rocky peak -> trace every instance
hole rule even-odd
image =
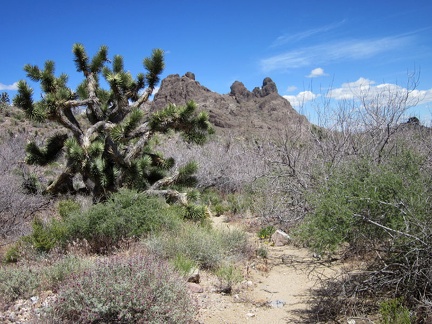
[[[196,79],[194,73],[188,72],[181,77],[177,74],[170,75],[163,79],[159,90],[156,94],[150,108],[154,110],[162,109],[169,104],[184,105],[189,101],[195,101],[199,109],[209,112],[210,121],[216,126],[216,130],[220,132],[240,132],[249,136],[263,134],[270,130],[281,130],[286,128],[287,124],[292,123],[307,122],[306,118],[295,111],[287,100],[278,94],[276,85],[269,76],[263,80],[262,87],[256,87],[251,93],[242,82],[236,81],[231,85],[229,94],[218,94],[201,85]]]
[[[195,74],[191,72],[186,72],[186,74],[184,76],[189,78],[193,80],[195,80]]]
[[[275,83],[271,78],[268,77],[263,80],[263,84],[261,92],[262,92],[262,97],[266,96],[273,93],[278,93],[277,87]]]
[[[231,89],[230,95],[234,96],[237,100],[238,101],[246,100],[246,101],[254,97],[254,96],[251,92],[247,90],[243,83],[238,81],[236,81],[231,85],[230,89]]]
[[[267,77],[263,80],[263,83],[262,88],[256,87],[253,91],[256,97],[260,98],[265,97],[273,93],[279,94],[278,93],[277,87],[276,85],[271,78]]]

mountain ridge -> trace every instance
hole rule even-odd
[[[198,82],[195,78],[195,74],[188,71],[185,75],[173,74],[168,76],[162,80],[161,85],[152,102],[150,109],[154,111],[164,108],[169,104],[183,105],[192,100],[198,105],[198,109],[208,112],[211,121],[218,133],[236,133],[260,135],[269,131],[282,131],[291,125],[309,123],[306,117],[294,110],[288,100],[279,95],[276,84],[268,76],[264,79],[261,87],[256,87],[250,92],[241,81],[236,81],[231,85],[229,94],[220,94],[212,91]]]

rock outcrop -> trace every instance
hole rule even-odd
[[[295,111],[287,100],[278,94],[277,86],[270,77],[265,78],[261,87],[254,88],[252,92],[247,89],[242,82],[236,81],[230,86],[230,94],[219,94],[201,85],[195,78],[195,73],[188,72],[181,77],[177,74],[168,76],[163,81],[151,104],[151,110],[159,110],[171,103],[178,105],[183,105],[192,100],[196,102],[200,110],[209,112],[210,120],[216,127],[216,131],[224,133],[225,132],[258,135],[270,131],[284,130],[288,124],[308,123],[307,119]]]

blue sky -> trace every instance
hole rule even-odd
[[[390,1],[371,0],[355,1],[286,1],[185,0],[145,1],[82,0],[68,1],[27,0],[13,1],[2,2],[2,16],[0,20],[0,39],[2,46],[0,53],[0,92],[7,91],[11,98],[15,95],[14,84],[26,76],[22,69],[26,63],[42,66],[47,59],[55,60],[57,73],[69,73],[70,87],[75,88],[82,78],[75,70],[71,49],[74,43],[83,43],[91,56],[102,45],[108,45],[110,56],[121,53],[125,60],[125,67],[134,75],[143,71],[142,60],[155,48],[166,50],[166,67],[163,76],[193,72],[201,84],[219,93],[229,93],[232,82],[241,80],[249,90],[261,85],[264,77],[270,77],[276,82],[280,94],[308,116],[312,116],[307,104],[300,108],[299,102],[322,97],[331,87],[334,101],[346,97],[353,88],[365,85],[374,88],[387,84],[403,89],[410,73],[416,72],[419,77],[416,94],[421,103],[411,113],[431,121],[432,98],[432,0]]]

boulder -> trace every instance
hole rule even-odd
[[[200,282],[200,278],[199,269],[195,268],[191,270],[188,277],[187,282],[196,283],[198,284]]]
[[[291,239],[289,235],[281,230],[276,230],[271,237],[271,241],[273,242],[274,246],[283,246],[289,244],[290,240]]]

